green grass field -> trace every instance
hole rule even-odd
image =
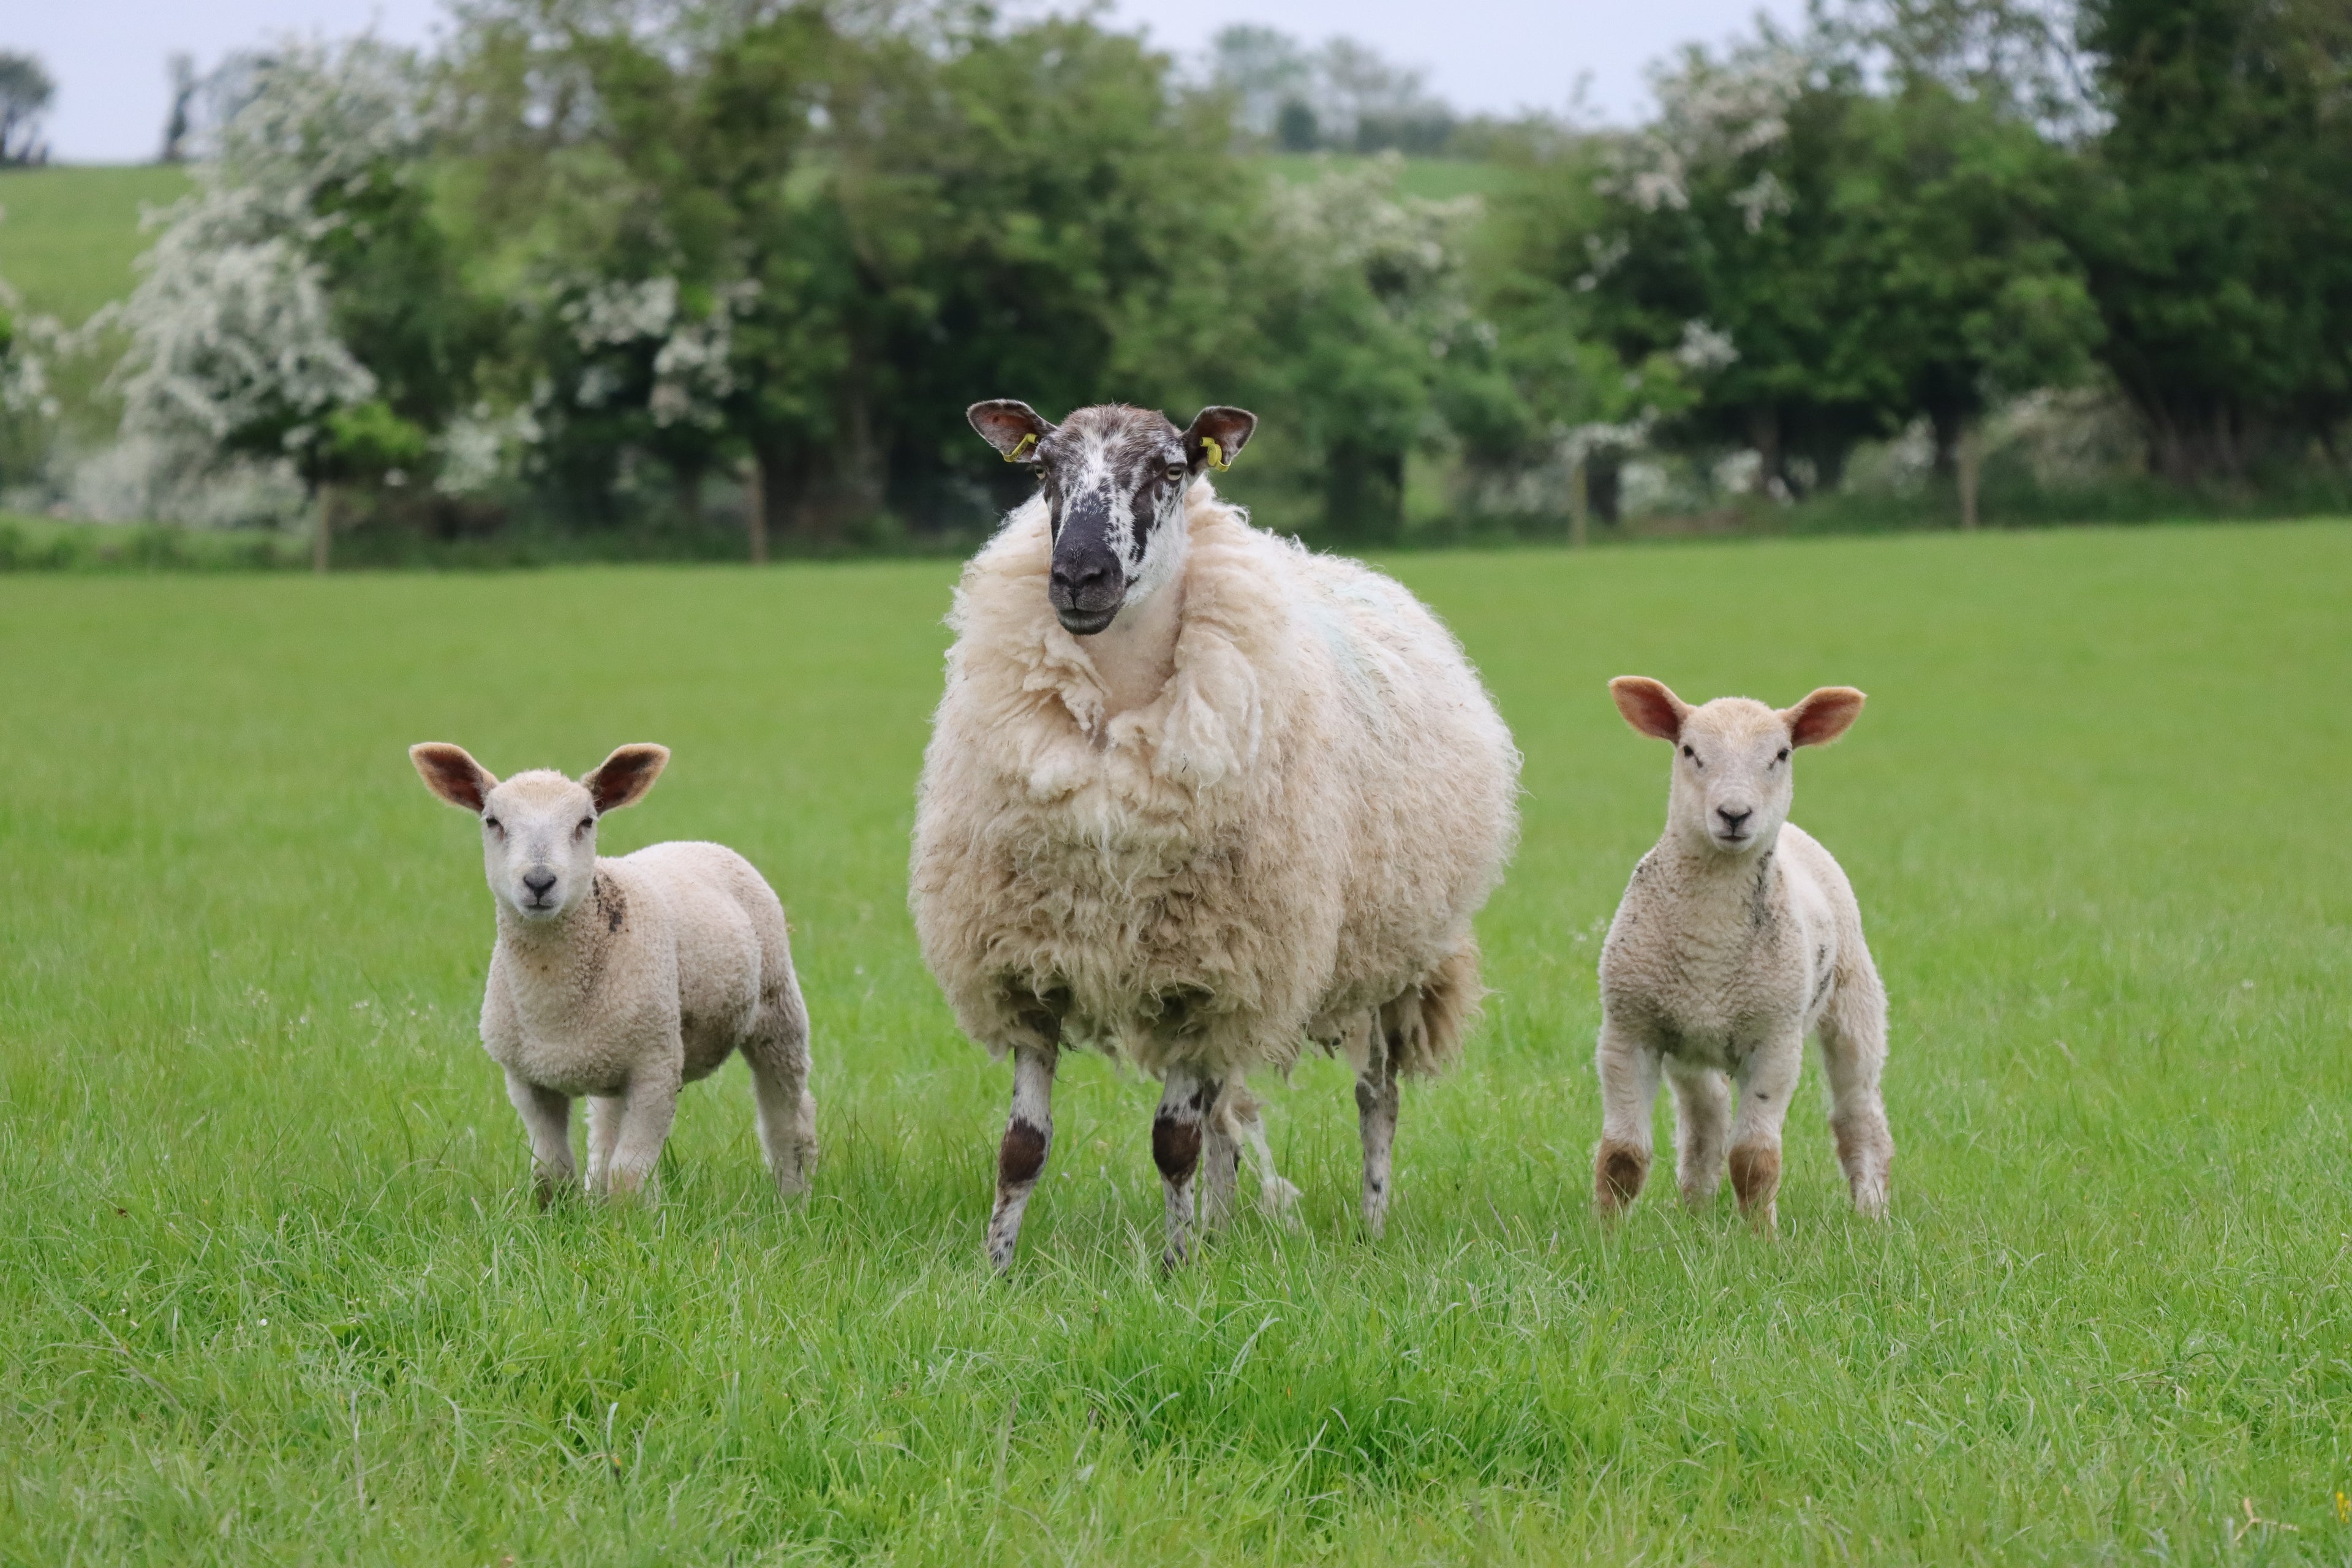
[[[1525,845],[1481,928],[1496,995],[1464,1071],[1407,1095],[1391,1234],[1370,1244],[1354,1224],[1355,1123],[1344,1071],[1320,1061],[1268,1088],[1276,1152],[1307,1193],[1304,1235],[1248,1222],[1186,1272],[1162,1279],[1146,1085],[1086,1059],[1064,1070],[1054,1162],[1005,1283],[980,1258],[1008,1071],[961,1039],[918,960],[902,900],[911,788],[940,674],[946,563],[430,576],[0,578],[0,1562],[30,1563],[2343,1563],[2352,1552],[2352,849],[2340,823],[2352,757],[2352,526],[2316,524],[1412,557],[1397,566],[1462,632],[1527,751]],[[1894,1219],[1874,1226],[1847,1214],[1815,1093],[1792,1116],[1780,1242],[1649,1199],[1613,1234],[1588,1215],[1597,937],[1663,814],[1665,755],[1619,722],[1601,683],[1625,670],[1783,701],[1832,680],[1872,692],[1854,734],[1801,765],[1796,817],[1837,850],[1859,888],[1893,1000]],[[530,1207],[523,1141],[472,1026],[492,925],[471,825],[425,795],[402,750],[427,737],[464,742],[494,768],[588,765],[625,739],[676,747],[670,774],[605,844],[709,836],[747,851],[785,896],[815,1023],[824,1165],[805,1211],[784,1212],[764,1187],[741,1067],[688,1091],[655,1211]]]
[[[166,205],[187,191],[190,180],[184,168],[143,165],[37,168],[0,172],[0,278],[18,291],[29,310],[52,314],[76,326],[101,306],[128,293],[134,280],[132,264],[154,237],[140,225],[142,207]]]

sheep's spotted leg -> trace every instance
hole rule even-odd
[[[1355,1090],[1363,1154],[1362,1184],[1362,1210],[1367,1229],[1375,1238],[1383,1234],[1391,1185],[1391,1152],[1400,1108],[1400,1095],[1395,1070],[1396,1036],[1374,1023],[1374,1053],[1359,1075]]]
[[[1652,1159],[1652,1112],[1662,1073],[1662,1053],[1604,1017],[1596,1057],[1603,1110],[1602,1137],[1595,1156],[1594,1195],[1596,1208],[1605,1216],[1620,1212],[1633,1202],[1644,1184]]]
[[[1885,1217],[1893,1147],[1879,1082],[1885,1054],[1885,1025],[1883,1005],[1874,996],[1849,998],[1841,993],[1822,1019],[1819,1031],[1831,1103],[1830,1118],[1841,1166],[1846,1175],[1855,1209],[1867,1217]]]
[[[1781,1173],[1781,1136],[1783,1124],[1798,1082],[1802,1058],[1802,1037],[1793,1035],[1766,1041],[1749,1052],[1736,1071],[1739,1090],[1727,1161],[1731,1180],[1742,1213],[1758,1232],[1767,1235],[1777,1234],[1776,1197]]]
[[[570,1097],[530,1084],[510,1069],[506,1076],[509,1099],[524,1122],[532,1151],[534,1187],[536,1199],[543,1208],[574,1179],[575,1166],[569,1139]]]
[[[1202,1146],[1203,1174],[1201,1215],[1205,1228],[1221,1231],[1229,1227],[1234,1218],[1241,1152],[1234,1120],[1250,1104],[1244,1087],[1237,1080],[1227,1083],[1220,1091],[1214,1112],[1207,1117],[1203,1127]]]
[[[631,1079],[625,1090],[619,1133],[606,1174],[606,1192],[623,1197],[642,1193],[652,1179],[662,1149],[673,1125],[680,1085],[677,1078],[649,1072]]]
[[[1262,1115],[1262,1105],[1238,1080],[1229,1084],[1219,1100],[1217,1120],[1228,1126],[1239,1157],[1247,1162],[1260,1184],[1259,1206],[1267,1216],[1291,1231],[1300,1228],[1295,1207],[1301,1193],[1297,1187],[1279,1175],[1274,1163]]]
[[[1045,1044],[1016,1047],[1014,1053],[1014,1085],[1007,1125],[999,1152],[997,1194],[987,1234],[987,1249],[991,1263],[1000,1271],[1009,1270],[1013,1258],[1024,1214],[1045,1167],[1052,1139],[1051,1097],[1059,1048],[1050,1038]]]
[[[622,1096],[593,1096],[589,1100],[587,1118],[587,1191],[598,1194],[604,1192],[609,1184],[611,1161],[617,1144],[626,1101]]]
[[[1171,1268],[1186,1261],[1191,1252],[1191,1232],[1194,1215],[1194,1184],[1202,1150],[1204,1126],[1213,1110],[1219,1086],[1214,1080],[1204,1080],[1182,1067],[1171,1067],[1166,1073],[1164,1090],[1151,1127],[1153,1159],[1162,1176],[1166,1207],[1166,1242],[1162,1265]]]
[[[1723,1072],[1711,1068],[1670,1061],[1665,1073],[1673,1089],[1676,1113],[1677,1181],[1685,1205],[1695,1209],[1713,1202],[1724,1173],[1731,1112],[1730,1089]]]

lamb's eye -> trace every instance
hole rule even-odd
[[[581,821],[575,830],[577,834],[584,835],[592,831],[594,826],[593,818],[587,818]]]
[[[1685,759],[1696,760],[1696,754],[1694,749],[1686,744],[1681,748],[1682,753]]]
[[[1780,750],[1777,756],[1777,761],[1785,763],[1790,757],[1790,750],[1785,747]]]
[[[495,816],[485,816],[484,823],[487,829],[503,834],[503,826]]]
[[[1171,481],[1179,481],[1185,477],[1186,468],[1181,463],[1170,463],[1165,469],[1165,477]]]

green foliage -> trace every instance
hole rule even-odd
[[[2352,114],[2343,87],[2352,65],[2352,18],[2325,0],[2084,0],[2079,24],[2112,123],[2089,149],[2070,211],[2069,238],[2083,257],[2108,332],[2102,360],[2147,424],[2152,468],[2175,480],[2244,474],[2314,438],[2326,440],[2352,410]]]
[[[1182,1274],[1160,1276],[1149,1084],[1073,1058],[1057,1093],[1055,1148],[1011,1281],[990,1279],[980,1253],[1008,1073],[961,1037],[919,961],[903,902],[909,792],[939,685],[952,563],[350,578],[0,579],[0,731],[23,738],[0,813],[0,1556],[13,1563],[2324,1563],[2352,1545],[2352,1311],[2344,1268],[2352,858],[2313,786],[2352,767],[2352,721],[2311,695],[2352,679],[2342,607],[2352,529],[2338,524],[1412,557],[1403,572],[1465,640],[1528,754],[1523,847],[1479,929],[1496,993],[1461,1071],[1407,1095],[1390,1235],[1361,1237],[1348,1073],[1320,1059],[1265,1089],[1276,1155],[1307,1191],[1303,1235],[1247,1221]],[[1624,669],[1782,700],[1832,679],[1873,694],[1857,731],[1802,766],[1797,812],[1853,876],[1892,997],[1895,1214],[1883,1227],[1850,1216],[1815,1093],[1793,1108],[1779,1244],[1650,1198],[1613,1234],[1588,1215],[1597,940],[1662,810],[1664,750],[1626,731],[1601,684]],[[765,1186],[740,1067],[688,1090],[653,1214],[530,1205],[525,1147],[474,1027],[492,923],[471,826],[418,786],[402,749],[425,737],[462,741],[495,768],[584,767],[625,738],[677,749],[659,789],[602,829],[609,850],[708,836],[748,852],[786,899],[814,1018],[823,1162],[806,1210],[783,1212]],[[635,630],[624,658],[583,658],[576,627]]]

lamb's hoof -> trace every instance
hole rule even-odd
[[[1265,1184],[1260,1199],[1261,1207],[1266,1217],[1286,1231],[1297,1235],[1305,1228],[1297,1209],[1302,1195],[1299,1188],[1286,1179],[1273,1178]]]
[[[1604,1218],[1612,1218],[1634,1203],[1645,1183],[1650,1164],[1648,1153],[1627,1143],[1604,1142],[1595,1155],[1594,1200],[1596,1211]]]
[[[1884,1221],[1888,1215],[1888,1197],[1885,1184],[1875,1182],[1853,1184],[1852,1191],[1853,1202],[1857,1214],[1865,1218],[1875,1221]]]

